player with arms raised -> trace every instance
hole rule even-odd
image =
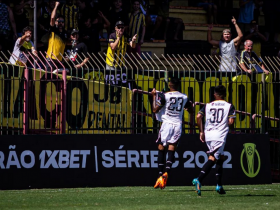
[[[152,90],[153,100],[153,112],[158,114],[157,119],[163,122],[160,129],[157,141],[158,145],[158,164],[159,176],[154,187],[164,189],[166,185],[168,174],[174,161],[175,156],[175,151],[182,133],[182,121],[184,109],[187,109],[190,114],[192,111],[192,104],[186,95],[178,91],[180,86],[180,79],[172,78],[169,83],[170,91],[165,93],[159,93],[154,89]],[[167,160],[165,164],[165,156],[166,158],[165,148],[167,148],[167,152],[168,156]],[[164,164],[165,166],[165,171],[164,168]]]
[[[196,178],[191,182],[195,185],[197,193],[200,197],[201,193],[201,183],[208,174],[213,166],[216,164],[216,176],[217,184],[216,191],[220,194],[225,194],[224,190],[221,183],[223,169],[224,155],[224,149],[227,135],[229,130],[229,126],[234,124],[235,113],[235,109],[233,105],[225,101],[224,99],[226,96],[226,88],[220,84],[219,86],[215,87],[214,92],[215,101],[206,104],[199,112],[197,116],[197,121],[200,133],[200,140],[206,143],[209,149],[208,153],[209,155],[209,159],[204,165],[200,173],[198,178]],[[204,130],[202,120],[205,116],[205,128]]]

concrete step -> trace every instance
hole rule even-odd
[[[185,29],[183,32],[183,39],[186,40],[198,40],[207,41],[207,37],[208,25],[206,24],[185,24]],[[229,25],[219,25],[219,27],[215,26],[214,27],[212,30],[212,38],[216,40],[220,40],[222,32],[225,28],[229,28]]]
[[[189,6],[188,1],[189,0],[175,0],[171,2],[170,1],[170,6]]]
[[[206,55],[210,54],[210,50],[212,46],[206,41],[195,40],[191,40],[189,41],[185,41],[171,42],[167,42],[167,46],[165,50],[165,54],[172,54],[176,55],[178,54],[182,56],[185,55],[194,55],[192,54],[198,55],[202,55],[206,54]]]
[[[199,0],[188,0],[188,6],[196,6],[198,2],[202,2],[202,0],[198,1]],[[238,8],[239,10],[239,0],[233,0],[232,5],[233,8]],[[220,0],[223,1],[227,1],[225,0]],[[219,7],[219,4],[216,5]],[[228,5],[229,7],[231,6],[229,5]],[[229,1],[228,3],[230,3]]]
[[[207,23],[207,18],[206,11],[202,9],[204,8],[198,7],[192,7],[181,5],[178,5],[174,6],[170,6],[169,12],[169,16],[171,17],[180,18],[182,19],[184,23]],[[261,12],[259,17],[258,22],[260,26],[264,26],[265,25],[264,14],[265,13]],[[233,4],[235,10],[232,10],[231,12],[232,14],[228,16],[230,17],[227,19],[230,19],[232,15],[234,15],[234,11],[239,8],[239,3],[238,1],[234,1]],[[238,16],[239,12],[238,11],[236,15],[235,13],[235,17],[238,21]],[[222,12],[223,14],[223,11],[219,11]]]
[[[176,18],[180,18],[182,19],[184,23],[207,23],[207,18],[206,13],[202,8],[198,7],[180,7],[174,8],[176,7],[170,7],[169,12],[169,16],[172,17]]]

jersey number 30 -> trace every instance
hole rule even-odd
[[[183,102],[183,98],[179,97],[180,98],[172,97],[170,99],[170,105],[168,106],[168,110],[170,110],[174,111],[176,107],[176,111],[181,111],[182,109]],[[178,100],[178,104],[177,102]]]
[[[224,109],[222,108],[217,108],[219,109],[213,108],[211,108],[210,111],[212,114],[211,119],[210,117],[210,122],[213,123],[221,123],[223,119],[224,111]]]

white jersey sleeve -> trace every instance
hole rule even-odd
[[[205,140],[208,141],[221,141],[225,142],[229,130],[228,119],[231,118],[235,118],[235,110],[233,105],[223,100],[218,100],[207,104],[199,111],[199,114],[201,114],[206,117],[205,118]]]
[[[157,122],[158,121],[163,122],[162,117],[164,115],[165,111],[165,97],[164,93],[157,91],[156,94],[156,105],[162,107],[159,111],[159,112],[155,114]]]

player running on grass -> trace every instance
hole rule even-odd
[[[189,100],[187,96],[179,91],[180,83],[180,79],[172,78],[169,83],[170,91],[165,93],[157,93],[155,89],[152,90],[153,100],[153,112],[158,114],[157,115],[158,120],[163,122],[160,129],[157,141],[158,147],[158,164],[159,176],[154,187],[163,189],[165,188],[168,177],[174,158],[175,151],[179,141],[182,131],[182,124],[183,112],[186,108],[190,114],[192,111],[192,104]],[[167,150],[168,157],[165,165],[166,150]]]
[[[197,116],[197,123],[199,128],[200,134],[200,140],[206,143],[209,149],[208,153],[209,157],[208,161],[204,165],[200,173],[198,178],[196,178],[191,182],[195,185],[197,193],[200,197],[201,193],[201,183],[208,174],[213,166],[216,164],[216,176],[217,184],[216,191],[220,194],[224,194],[226,193],[223,188],[221,182],[223,169],[224,155],[224,149],[227,135],[229,130],[229,126],[234,124],[235,113],[235,109],[233,105],[225,101],[224,99],[226,96],[226,88],[220,84],[219,86],[215,87],[214,92],[215,101],[206,104],[199,112]],[[205,116],[205,128],[203,128],[202,120]]]

